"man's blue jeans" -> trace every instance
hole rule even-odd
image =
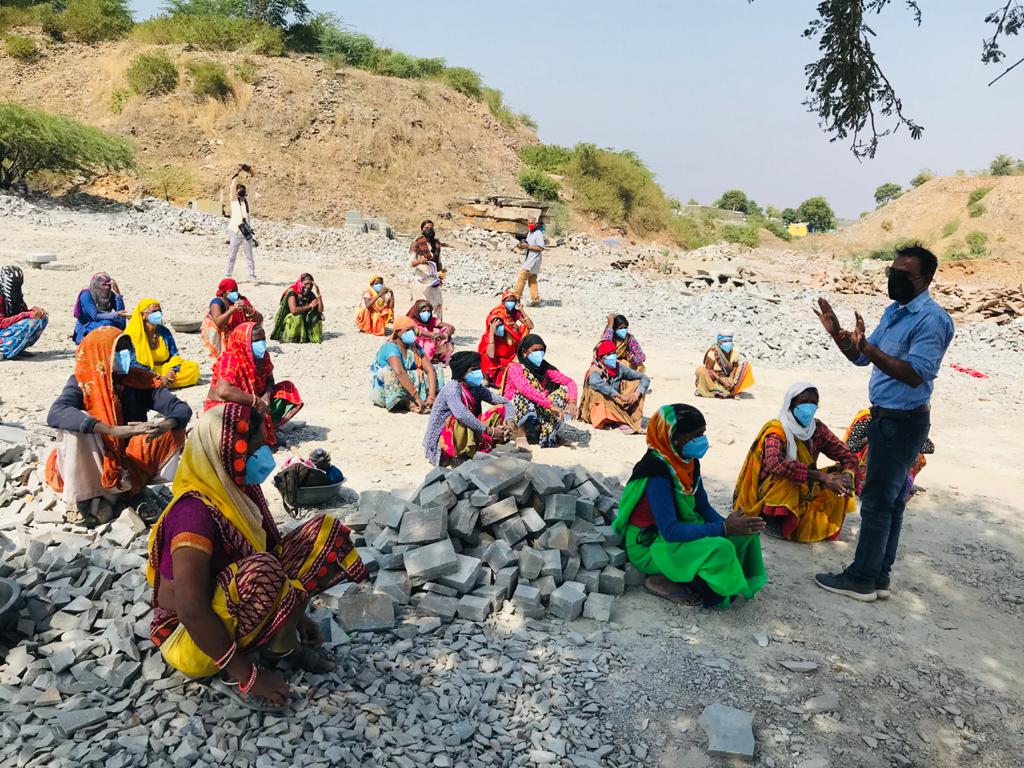
[[[903,519],[905,504],[901,497],[909,471],[922,448],[930,430],[930,414],[927,410],[911,412],[881,413],[872,408],[872,418],[867,433],[868,457],[866,476],[861,495],[861,527],[854,562],[847,570],[850,577],[873,584],[879,579],[888,577],[896,557]]]

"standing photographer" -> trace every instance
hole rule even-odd
[[[257,245],[251,223],[247,187],[239,181],[239,174],[245,172],[250,180],[254,175],[252,168],[246,164],[241,164],[236,167],[230,182],[230,199],[229,246],[226,277],[231,277],[239,247],[244,247],[250,280],[257,283],[255,268],[253,248]]]

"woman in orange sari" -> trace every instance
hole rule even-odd
[[[205,405],[205,411],[225,401],[254,407],[265,420],[266,442],[271,448],[278,444],[275,428],[284,425],[300,411],[304,404],[295,385],[289,381],[276,382],[273,375],[273,367],[267,347],[264,328],[248,321],[234,329],[228,339],[224,351],[213,367],[213,378]]]
[[[76,349],[75,370],[47,415],[47,425],[57,430],[57,446],[48,457],[45,473],[49,486],[62,495],[69,507],[67,521],[92,525],[108,522],[113,513],[112,504],[119,498],[131,499],[148,485],[171,482],[185,437],[185,427],[192,415],[191,408],[162,385],[156,374],[135,364],[133,347],[129,337],[116,327],[104,326],[90,332]],[[147,421],[150,410],[161,414],[161,420]]]
[[[379,336],[385,335],[386,326],[393,322],[395,298],[391,289],[385,286],[383,277],[376,275],[371,278],[369,288],[363,292],[360,306],[357,312],[355,320],[356,326],[361,332]]]
[[[491,310],[487,317],[486,328],[478,346],[478,351],[481,356],[481,369],[487,381],[493,386],[499,389],[503,388],[505,373],[509,364],[515,361],[519,343],[534,327],[533,321],[527,316],[515,291],[510,290],[504,293],[498,306]]]
[[[715,345],[708,349],[702,366],[696,369],[695,394],[700,397],[733,398],[753,386],[754,381],[751,364],[743,358],[735,347],[732,332],[718,333]]]
[[[225,278],[219,283],[216,295],[211,301],[201,326],[200,333],[201,339],[211,358],[219,357],[230,332],[240,324],[249,321],[259,324],[263,323],[263,317],[245,296],[240,294],[237,282],[231,278]]]

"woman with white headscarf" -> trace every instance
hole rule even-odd
[[[754,379],[751,364],[743,358],[735,346],[732,331],[724,331],[717,334],[716,343],[706,352],[703,364],[696,369],[695,394],[700,397],[733,398],[754,385]]]
[[[733,509],[750,516],[761,516],[767,523],[766,533],[793,541],[812,542],[838,539],[846,515],[855,509],[853,489],[858,458],[816,416],[819,399],[818,389],[807,382],[798,382],[787,390],[779,416],[765,424],[752,445],[739,476],[734,493]],[[819,471],[817,461],[821,453],[837,463],[833,466]]]

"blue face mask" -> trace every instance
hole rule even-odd
[[[606,367],[613,369],[617,367],[618,363],[618,359],[616,354],[609,354],[604,357],[603,361]]]
[[[275,463],[271,449],[267,446],[263,445],[247,458],[245,470],[245,483],[248,485],[256,485],[260,484],[269,477],[275,467]]]
[[[467,384],[477,386],[482,386],[484,379],[483,372],[479,369],[475,369],[470,371],[465,375],[464,379]]]
[[[410,346],[415,343],[416,337],[415,331],[410,329],[403,332],[400,337],[402,341],[406,346]]]
[[[794,416],[799,423],[807,428],[814,420],[818,405],[811,403],[804,403],[792,409]]]
[[[502,325],[497,325],[494,332],[496,337],[505,337],[505,327]]]
[[[132,358],[132,352],[129,350],[121,350],[116,353],[114,368],[114,372],[124,375],[128,374],[131,366]]]
[[[383,283],[375,283],[371,286],[375,293],[380,293],[383,287]]]
[[[734,345],[732,341],[723,341],[718,345],[725,354],[730,354],[732,350]]]
[[[263,359],[267,351],[267,342],[264,340],[261,340],[252,342],[252,349],[254,357],[258,359]]]
[[[147,321],[152,324],[158,326],[162,325],[163,321],[162,311],[156,311],[149,314],[147,318]]]
[[[234,303],[238,301],[240,297],[239,291],[231,291],[226,294],[226,297],[229,302]]]
[[[424,310],[418,313],[419,319],[424,323],[428,322],[432,316],[432,312]]]
[[[516,307],[517,302],[508,300],[504,302],[505,308],[509,311],[513,311]]]
[[[628,327],[626,328],[619,328],[615,330],[615,334],[620,340],[624,340],[628,336],[629,332]]]
[[[706,454],[709,448],[709,441],[705,434],[688,442],[680,449],[680,455],[688,459],[700,459]]]
[[[527,359],[533,366],[538,367],[543,363],[545,355],[545,350],[537,350],[527,355]]]

